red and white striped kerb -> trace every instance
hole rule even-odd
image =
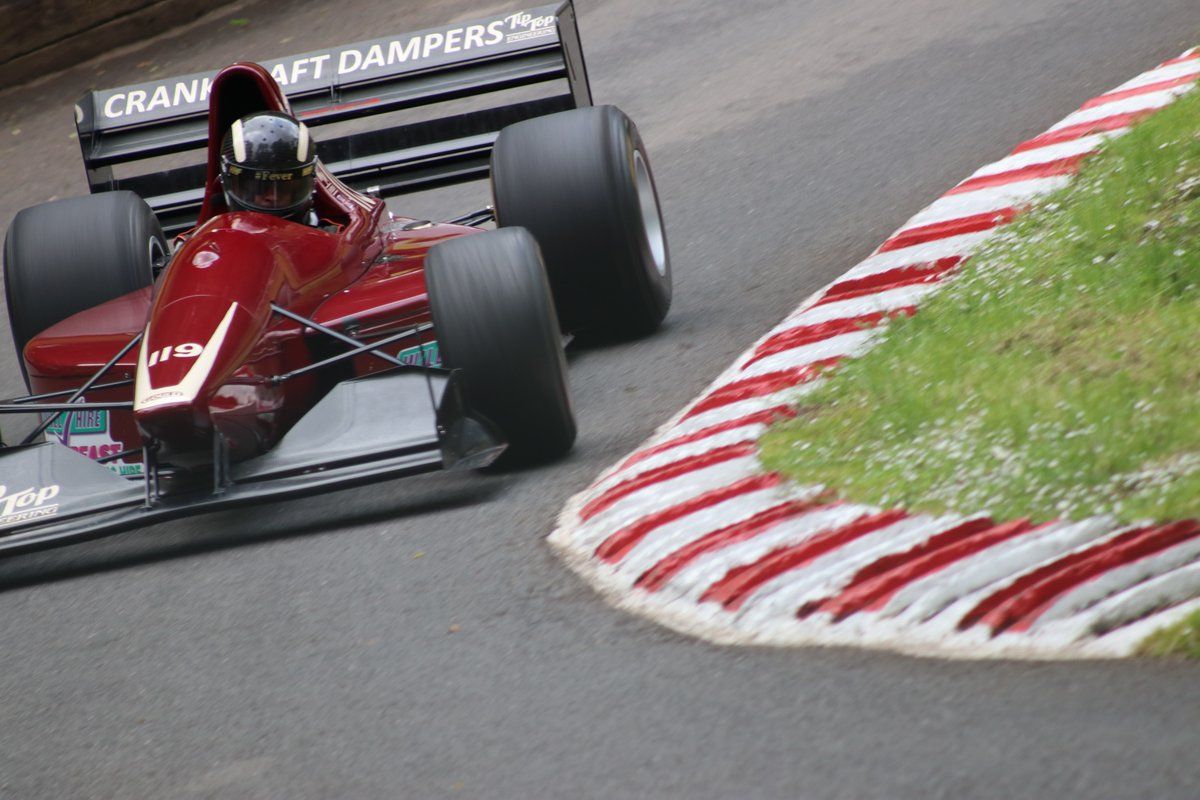
[[[570,501],[549,541],[613,603],[685,632],[726,643],[859,645],[946,656],[1098,657],[1128,654],[1148,632],[1200,606],[1200,525],[1195,521],[1127,526],[1105,518],[1032,525],[1024,521],[998,522],[982,514],[933,516],[822,499],[816,489],[797,487],[762,469],[756,457],[756,439],[773,420],[786,418],[825,368],[868,351],[890,317],[913,313],[980,245],[1031,201],[1068,183],[1083,157],[1192,88],[1200,74],[1200,52],[1194,49],[1098,97],[996,163],[983,167],[910,220],[864,261],[809,299],[746,352],[707,389],[638,449]]]

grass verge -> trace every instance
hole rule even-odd
[[[916,316],[892,321],[879,344],[866,355],[841,366],[804,398],[799,417],[768,430],[759,444],[763,463],[804,485],[822,484],[853,500],[920,511],[987,512],[997,518],[1076,519],[1107,513],[1124,522],[1200,517],[1200,91],[1195,91],[1146,121],[1090,159],[1072,185],[1040,203],[984,246],[946,289],[926,302]],[[1148,637],[1138,649],[1142,655],[1200,658],[1200,611]]]
[[[768,430],[760,444],[764,464],[804,484],[825,484],[849,499],[922,511],[986,511],[999,518],[1076,519],[1106,513],[1126,521],[1200,516],[1200,93],[1195,91],[1103,148],[1071,185],[1023,215],[963,267],[961,275],[910,318],[893,321],[877,348],[839,367],[805,399],[799,418]]]
[[[1157,657],[1174,657],[1200,659],[1200,611],[1197,611],[1175,624],[1155,632],[1145,639],[1139,647],[1138,654]]]

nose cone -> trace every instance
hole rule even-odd
[[[240,312],[238,303],[210,296],[194,296],[171,303],[162,314],[155,314],[146,332],[138,359],[134,398],[134,417],[144,436],[160,442],[168,452],[190,450],[209,442],[211,420],[207,404],[213,393],[236,367],[249,322],[248,315]]]

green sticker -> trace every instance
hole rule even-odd
[[[49,433],[59,436],[63,436],[65,420],[69,413],[71,420],[69,431],[71,435],[104,433],[108,432],[108,410],[85,410],[84,411],[66,412],[61,413],[47,429]]]
[[[425,344],[400,351],[397,356],[400,361],[406,364],[417,366],[439,366],[441,362],[438,343],[434,341]]]

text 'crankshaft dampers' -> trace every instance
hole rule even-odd
[[[359,43],[331,50],[304,54],[264,63],[274,79],[289,92],[304,91],[333,83],[337,78],[348,77],[357,80],[370,77],[375,70],[393,70],[399,65],[435,66],[443,59],[458,57],[463,53],[484,53],[556,34],[554,14],[539,13],[546,9],[535,9],[469,24],[423,31],[401,37]],[[132,115],[152,115],[158,112],[178,113],[189,106],[204,107],[211,87],[212,73],[203,73],[172,80],[115,89],[98,98],[99,113],[107,120],[121,120]]]

